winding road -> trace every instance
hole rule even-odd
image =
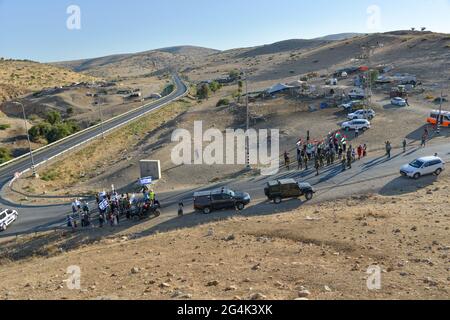
[[[128,112],[105,122],[103,126],[99,125],[95,126],[71,136],[50,146],[38,150],[33,153],[36,167],[58,156],[94,139],[102,136],[102,129],[106,133],[117,129],[141,117],[157,110],[170,103],[179,99],[187,94],[188,90],[186,86],[177,74],[173,78],[176,88],[170,95],[166,96],[159,100]],[[0,236],[11,234],[24,233],[47,227],[53,225],[57,218],[65,215],[60,214],[68,211],[67,207],[55,206],[19,206],[4,199],[0,194],[0,208],[8,208],[17,209],[20,215],[19,220],[6,232],[0,234]],[[7,186],[14,177],[16,173],[20,173],[30,169],[32,165],[29,156],[25,156],[7,165],[0,167],[0,190]]]
[[[179,190],[157,195],[163,206],[162,215],[158,218],[152,220],[153,227],[147,232],[164,231],[174,228],[187,227],[217,219],[225,218],[236,213],[231,211],[217,212],[207,216],[200,214],[187,214],[182,221],[177,217],[177,206],[180,201],[184,202],[186,211],[192,210],[192,196],[195,191],[227,186],[239,191],[244,191],[250,193],[252,200],[252,204],[241,213],[245,215],[262,215],[293,210],[302,206],[305,203],[298,199],[283,202],[279,207],[266,201],[263,190],[265,185],[269,180],[285,178],[290,178],[311,183],[318,192],[312,202],[319,202],[361,194],[376,193],[387,196],[393,196],[405,193],[413,192],[421,188],[425,188],[435,182],[438,178],[434,176],[424,177],[417,181],[400,177],[399,170],[401,166],[419,157],[432,155],[436,153],[447,163],[450,159],[450,143],[439,141],[423,149],[416,145],[410,145],[405,153],[398,149],[394,151],[391,160],[384,155],[372,155],[362,160],[355,162],[352,169],[342,172],[341,165],[337,164],[322,169],[319,176],[315,176],[315,170],[300,171],[293,169],[288,171],[283,170],[275,176],[243,176],[199,189]],[[0,197],[0,207],[13,208],[19,210],[19,219],[7,231],[0,234],[0,238],[16,235],[25,234],[57,227],[63,225],[68,214],[71,210],[70,205],[28,206],[21,206],[11,203]],[[178,77],[174,76],[177,87],[175,92],[153,104],[146,105],[125,115],[119,117],[105,124],[105,130],[112,130],[178,99],[186,94],[187,88]],[[45,161],[54,156],[83,142],[101,135],[101,128],[97,127],[70,138],[45,150],[36,153],[35,157],[37,163]],[[0,169],[0,186],[5,188],[16,172],[20,172],[31,167],[30,160],[26,158]]]

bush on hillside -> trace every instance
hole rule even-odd
[[[221,99],[220,99],[217,104],[216,106],[218,107],[225,106],[229,105],[230,103],[229,99],[225,98]]]
[[[3,147],[0,147],[0,164],[11,160],[12,158],[12,156],[11,151]]]

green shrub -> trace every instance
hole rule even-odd
[[[200,99],[208,99],[210,94],[211,90],[208,84],[202,84],[197,90],[197,97]]]
[[[45,172],[41,175],[41,179],[47,182],[56,180],[59,176],[59,173],[54,170],[50,170]]]
[[[2,131],[10,128],[11,126],[8,124],[0,124],[0,131]]]
[[[3,147],[0,147],[0,164],[11,160],[12,158],[12,156],[11,151]]]
[[[52,125],[54,125],[61,122],[62,120],[62,118],[60,112],[56,111],[49,111],[46,116],[46,121]]]
[[[211,91],[215,93],[216,92],[222,88],[222,85],[216,81],[213,81],[209,86]]]
[[[221,99],[220,99],[217,104],[216,106],[219,107],[229,105],[230,103],[229,99],[225,98]]]
[[[163,90],[161,95],[164,96],[166,96],[170,94],[174,91],[175,87],[174,84],[170,84],[166,86]]]

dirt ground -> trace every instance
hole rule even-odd
[[[192,107],[162,115],[158,113],[146,118],[152,121],[141,127],[139,133],[135,132],[127,144],[123,144],[123,132],[108,138],[108,146],[100,151],[98,142],[87,149],[64,157],[50,170],[47,166],[40,169],[41,180],[25,177],[14,185],[15,192],[8,192],[8,198],[25,203],[40,203],[47,200],[62,201],[62,199],[33,198],[32,195],[63,196],[59,190],[64,190],[69,199],[72,195],[92,194],[114,185],[125,192],[135,192],[133,183],[140,177],[138,162],[142,159],[158,159],[162,162],[163,178],[156,188],[160,192],[197,187],[217,181],[221,181],[242,173],[244,166],[201,165],[181,166],[172,165],[171,153],[176,143],[171,143],[171,135],[175,129],[186,129],[192,133],[194,121],[202,120],[204,129],[215,128],[223,131],[228,128],[245,128],[245,108],[235,105],[216,108],[217,100],[226,97],[232,101],[231,93],[237,88],[233,86],[226,86],[207,100],[200,103],[191,100]],[[260,100],[250,104],[251,124],[254,129],[280,129],[280,152],[288,151],[295,157],[295,145],[299,138],[306,139],[306,132],[310,130],[312,139],[320,141],[329,133],[340,128],[340,124],[346,120],[347,113],[337,108],[332,108],[310,112],[307,108],[312,104],[317,105],[319,100],[309,102],[291,98],[285,95],[281,95],[274,99]],[[372,121],[372,128],[356,138],[352,132],[345,133],[353,146],[367,143],[370,153],[383,151],[386,140],[391,141],[394,147],[399,148],[406,137],[409,144],[416,144],[421,140],[429,110],[437,106],[425,99],[425,94],[420,94],[410,97],[410,107],[401,108],[390,105],[390,100],[382,91],[377,90],[373,98],[373,107],[378,116]],[[441,137],[431,136],[431,143],[437,143],[449,136],[450,132],[444,127]],[[112,154],[120,155],[113,159],[109,158]],[[129,129],[136,126],[130,124]],[[28,201],[23,195],[29,196]]]
[[[116,86],[108,88],[99,88],[75,87],[65,88],[54,93],[36,97],[32,94],[26,94],[21,96],[19,100],[24,106],[26,111],[28,122],[28,128],[43,121],[49,111],[59,111],[64,120],[73,120],[79,125],[80,129],[84,129],[100,122],[101,118],[107,120],[141,106],[146,102],[151,102],[151,99],[146,99],[153,93],[161,93],[166,85],[170,83],[169,77],[146,77],[144,78],[131,78],[122,80],[117,82]],[[6,102],[1,105],[2,112],[8,116],[4,119],[0,119],[0,124],[11,124],[11,128],[0,133],[0,142],[5,146],[12,150],[14,155],[17,156],[24,154],[23,145],[27,143],[22,119],[23,117],[20,107],[9,102]],[[117,94],[118,90],[131,89],[132,90],[139,89],[142,95],[140,99],[126,99],[121,95]],[[35,150],[43,145],[39,143],[32,143]],[[107,92],[106,96],[100,92]],[[98,94],[97,98],[91,95]]]
[[[301,297],[314,300],[357,299],[446,299],[450,298],[449,237],[450,217],[447,210],[450,178],[446,173],[438,181],[424,189],[419,190],[412,188],[392,196],[365,195],[317,205],[307,205],[295,211],[253,216],[237,215],[230,219],[203,224],[203,216],[195,214],[179,218],[179,226],[187,222],[194,227],[186,229],[173,229],[164,234],[151,227],[151,221],[136,225],[126,222],[118,229],[112,229],[51,233],[22,237],[2,243],[0,250],[0,275],[3,280],[0,286],[0,298],[5,299],[204,299],[295,299]],[[81,268],[81,290],[67,290],[67,269],[70,265]],[[367,286],[368,267],[378,266],[381,271],[381,290],[369,290]]]

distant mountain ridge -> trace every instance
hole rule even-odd
[[[313,40],[332,41],[340,41],[349,39],[354,38],[360,36],[366,35],[367,34],[357,33],[340,33],[338,34],[334,34],[321,37],[312,39]]]

